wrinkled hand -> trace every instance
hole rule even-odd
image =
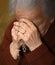
[[[16,60],[17,59],[19,55],[19,51],[18,48],[19,48],[17,43],[12,42],[10,45],[10,53],[12,57]]]
[[[26,19],[20,19],[20,21],[18,22],[14,22],[13,30],[12,35],[13,39],[16,40],[17,40],[17,36],[18,34],[18,40],[22,39],[25,43],[30,49],[32,51],[38,47],[42,44],[39,33],[37,29],[32,22]],[[17,32],[18,32],[19,33],[17,33]]]

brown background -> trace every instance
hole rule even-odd
[[[9,4],[8,6],[9,1],[7,0],[0,0],[0,43],[1,43],[4,33],[4,32],[6,28],[9,23],[10,18],[9,13],[8,9],[9,11]]]

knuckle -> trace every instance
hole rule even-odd
[[[17,25],[18,23],[19,22],[14,22],[14,25]]]
[[[35,26],[33,30],[35,33],[37,30]]]
[[[24,38],[25,42],[26,42],[30,39],[30,35]]]

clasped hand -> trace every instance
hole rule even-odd
[[[15,22],[14,21],[14,25],[11,31],[12,39],[19,42],[20,40],[22,39],[29,48],[31,51],[32,51],[38,47],[42,44],[41,40],[40,35],[37,29],[32,22],[26,19],[20,19],[19,21]],[[22,44],[18,43],[19,48],[21,45]]]

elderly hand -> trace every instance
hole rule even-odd
[[[42,44],[39,33],[37,29],[33,24],[32,22],[26,19],[20,19],[19,22],[14,22],[14,27],[13,25],[14,31],[15,32],[12,32],[13,39],[15,39],[16,41],[17,37],[16,35],[18,35],[18,40],[22,39],[25,43],[30,49],[32,51],[38,47]],[[18,33],[17,34],[17,32],[18,32]],[[13,34],[14,33],[16,34]]]
[[[11,30],[12,41],[10,45],[10,53],[12,57],[16,60],[17,59],[19,55],[19,51],[21,51],[19,49],[21,45],[20,44],[19,39],[20,41],[20,37],[18,36],[17,38],[17,32],[14,27],[13,25],[13,28]],[[18,40],[16,39],[19,38]]]
[[[10,53],[12,57],[16,60],[18,58],[19,54],[19,48],[18,50],[19,47],[17,43],[16,42],[12,42],[10,45]]]

